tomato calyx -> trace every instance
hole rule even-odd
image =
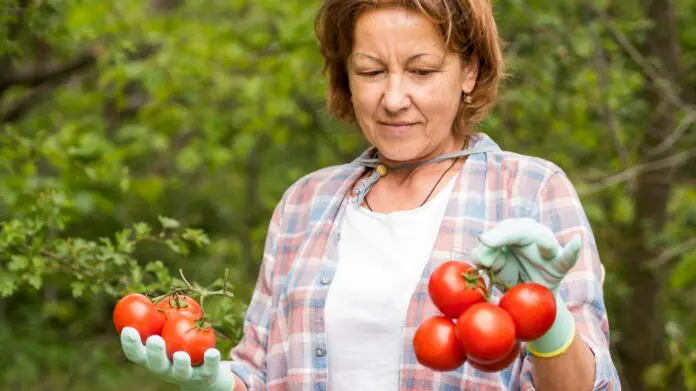
[[[207,298],[214,296],[222,296],[228,298],[234,298],[234,294],[228,290],[228,280],[229,270],[225,268],[222,289],[212,289],[195,284],[190,283],[184,274],[182,269],[178,269],[184,286],[182,287],[175,287],[163,294],[152,299],[158,310],[166,315],[173,313],[182,314],[192,318],[195,322],[197,330],[213,329],[216,333],[225,338],[230,339],[230,337],[220,332],[213,327],[213,321],[206,311],[205,304]]]
[[[484,266],[479,264],[474,267],[479,277],[483,274],[488,278],[490,287],[496,286],[502,288],[502,291],[505,292],[513,288],[515,286],[502,281],[497,278],[493,269]],[[487,301],[491,299],[492,294],[491,290],[489,290],[485,292],[484,291]],[[521,282],[527,282],[523,278]],[[470,277],[469,277],[466,277],[468,282]]]
[[[486,301],[490,300],[491,292],[485,288],[485,284],[483,287],[480,279],[481,277],[481,270],[485,268],[478,266],[461,273],[462,278],[467,282],[467,288],[472,288],[479,292],[482,296],[486,298]]]

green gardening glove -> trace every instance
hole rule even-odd
[[[527,343],[528,350],[539,357],[553,357],[565,351],[575,337],[575,322],[559,293],[559,284],[568,272],[577,262],[582,245],[581,235],[574,236],[564,247],[559,244],[551,230],[535,220],[528,218],[515,218],[502,221],[493,228],[479,236],[480,244],[471,251],[472,261],[490,269],[494,275],[497,282],[504,286],[513,286],[523,282],[534,282],[545,286],[553,292],[557,303],[557,312],[555,322],[547,333],[538,339]]]
[[[120,335],[123,352],[130,361],[145,366],[156,376],[164,381],[176,384],[184,391],[233,391],[235,381],[232,372],[220,364],[220,352],[213,348],[206,350],[204,357],[204,363],[193,368],[190,363],[190,356],[184,351],[175,352],[171,361],[166,355],[165,342],[161,337],[156,335],[148,338],[143,346],[139,333],[133,328],[125,326]]]

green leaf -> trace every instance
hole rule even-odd
[[[128,167],[124,167],[122,171],[122,175],[119,183],[119,187],[121,191],[121,192],[125,193],[130,190],[132,181],[130,175]]]
[[[72,281],[70,284],[72,291],[72,295],[76,298],[81,297],[87,285],[84,282],[80,281]]]
[[[179,241],[181,240],[173,239],[166,239],[165,242],[166,244],[174,253],[182,255],[188,255],[188,248],[186,244],[186,243]]]
[[[22,255],[13,255],[12,254],[10,263],[8,265],[8,270],[13,271],[17,271],[26,269],[29,265],[29,260],[26,256]]]
[[[180,227],[180,222],[174,219],[162,216],[158,216],[158,220],[159,220],[161,225],[166,229],[176,229]]]
[[[135,231],[136,236],[136,240],[141,240],[149,236],[150,235],[152,230],[149,224],[142,222],[138,223],[136,223],[133,227]]]
[[[27,278],[27,282],[38,291],[41,288],[43,280],[41,275],[39,274],[34,274],[36,275],[31,275]]]
[[[13,274],[8,273],[0,271],[0,296],[7,297],[13,294],[16,289],[16,284],[17,286],[16,280]]]
[[[118,253],[114,253],[110,255],[111,260],[113,261],[115,265],[120,266],[124,266],[127,262],[128,258],[122,254]]]
[[[202,247],[210,244],[210,241],[208,237],[202,230],[198,229],[186,228],[182,234],[182,238],[186,240],[191,241],[195,243],[197,247]]]
[[[667,383],[667,379],[670,371],[664,363],[657,363],[659,364],[654,364],[648,367],[642,375],[642,379],[646,385],[651,387],[662,388],[663,385]]]
[[[670,280],[671,286],[675,289],[681,289],[693,282],[696,281],[696,251],[692,251],[686,254],[683,258],[674,268],[671,272]]]
[[[124,229],[116,234],[116,242],[117,246],[116,249],[117,251],[129,254],[133,252],[135,248],[135,246],[130,237],[133,231],[130,229]]]
[[[200,167],[203,161],[200,153],[196,149],[194,145],[190,145],[183,150],[178,154],[177,159],[177,165],[180,170],[185,173],[189,173],[193,172]]]

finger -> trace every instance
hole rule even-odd
[[[534,240],[537,245],[539,252],[543,259],[548,260],[554,259],[558,254],[561,249],[559,244],[555,236],[551,230],[544,226],[540,225],[536,229],[534,234],[535,240]]]
[[[472,261],[485,267],[490,268],[493,264],[498,256],[499,250],[488,246],[482,243],[470,251],[470,256]]]
[[[200,375],[203,377],[212,377],[216,375],[219,370],[219,366],[221,358],[220,352],[214,348],[210,348],[206,350],[204,357],[204,362],[200,370]]]
[[[491,230],[483,234],[480,240],[488,245],[497,247],[504,246],[526,246],[532,243],[536,243],[539,253],[543,259],[548,260],[554,259],[558,254],[560,247],[553,232],[549,228],[533,219],[527,218],[521,218],[519,219],[511,219],[505,220],[497,225]]]
[[[572,269],[577,262],[579,258],[579,254],[582,248],[583,244],[582,239],[580,234],[575,234],[571,239],[566,245],[563,249],[561,254],[559,258],[559,263],[558,268],[562,270],[567,273],[571,269]]]
[[[518,284],[522,279],[525,275],[522,270],[517,261],[508,262],[501,268],[496,272],[495,277],[498,283],[504,286],[513,286]]]
[[[479,238],[483,243],[490,247],[498,247],[514,245],[526,245],[533,241],[529,238],[530,228],[540,223],[528,218],[514,218],[501,221],[491,229],[483,233]]]
[[[162,374],[166,373],[171,368],[171,364],[166,354],[166,349],[164,340],[159,335],[155,335],[148,338],[146,342],[147,364],[148,368],[155,373]]]
[[[191,362],[189,354],[183,351],[176,351],[173,356],[172,376],[176,381],[182,382],[190,379],[193,373],[193,369],[191,366]]]
[[[146,356],[145,347],[142,343],[138,331],[130,327],[124,327],[120,335],[122,349],[126,357],[132,362],[139,364],[144,364],[146,361]]]

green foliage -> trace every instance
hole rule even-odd
[[[175,271],[182,268],[190,282],[219,289],[225,269],[236,299],[212,298],[204,305],[222,334],[218,346],[225,355],[241,334],[241,318],[255,281],[270,213],[289,183],[315,169],[353,159],[366,144],[354,128],[331,120],[323,113],[324,83],[311,25],[319,1],[276,1],[128,0],[107,2],[94,0],[0,0],[0,346],[15,354],[0,356],[0,390],[71,390],[170,389],[124,360],[111,321],[111,310],[120,294],[136,291],[157,294],[183,283]],[[681,374],[688,389],[694,389],[696,266],[696,194],[692,159],[672,181],[665,226],[657,230],[637,220],[635,175],[610,183],[605,179],[644,162],[646,125],[657,110],[643,96],[651,77],[644,64],[655,64],[654,59],[634,58],[622,37],[640,54],[646,52],[645,31],[650,26],[638,4],[595,0],[586,2],[509,0],[494,3],[511,75],[505,82],[500,104],[479,127],[507,149],[552,160],[564,169],[575,183],[591,221],[607,271],[606,295],[614,343],[621,343],[623,331],[613,322],[637,288],[625,282],[630,269],[650,265],[665,278],[662,297],[668,357],[642,374],[627,374],[663,390],[674,373]],[[696,1],[680,0],[674,3],[681,58],[683,99],[688,102],[696,84]],[[634,226],[644,227],[650,253],[638,261],[628,256]],[[688,125],[673,147],[676,154],[696,147],[693,126]],[[675,109],[676,124],[690,117],[686,107]]]

